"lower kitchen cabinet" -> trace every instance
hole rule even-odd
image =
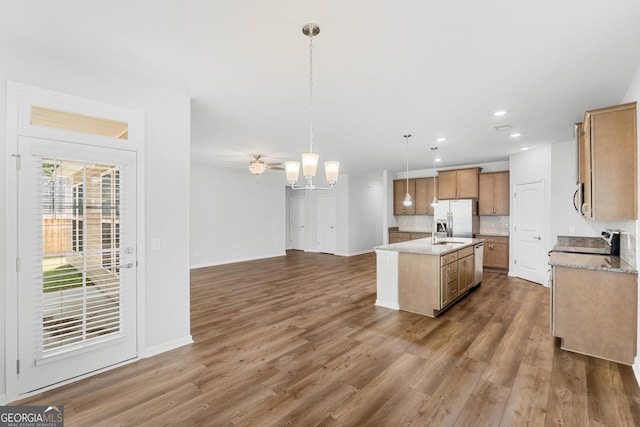
[[[636,354],[637,326],[636,322],[637,308],[637,274],[625,273],[587,269],[553,266],[551,288],[551,331],[553,336],[561,338],[561,348],[567,350],[616,362],[632,365]],[[554,253],[550,256],[553,262]]]
[[[423,238],[431,237],[431,233],[419,232],[409,232],[393,231],[389,231],[389,243],[397,243],[412,240]]]
[[[476,235],[476,238],[484,240],[483,267],[490,268],[505,269],[509,269],[509,248],[508,237],[502,236],[480,235]]]

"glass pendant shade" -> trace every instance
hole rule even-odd
[[[438,200],[436,196],[434,194],[433,200],[432,198],[431,205],[432,207],[436,207],[438,204]]]
[[[324,161],[325,174],[326,178],[328,184],[332,185],[336,183],[338,178],[339,172],[339,161]]]
[[[291,185],[295,184],[298,180],[300,166],[300,162],[294,161],[286,161],[285,164],[286,179]]]
[[[411,195],[407,192],[405,195],[403,202],[403,206],[408,207],[412,206],[412,200]]]
[[[258,160],[254,160],[250,162],[249,169],[250,172],[256,175],[260,175],[261,174],[266,170],[266,166],[264,162]]]
[[[317,170],[319,155],[314,153],[309,152],[307,153],[302,153],[302,162],[303,174],[306,179],[315,177]]]

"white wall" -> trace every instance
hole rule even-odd
[[[345,255],[352,255],[369,252],[373,251],[373,247],[382,244],[383,240],[382,226],[383,198],[383,183],[380,179],[365,178],[354,176],[349,176],[348,197],[348,247],[346,251],[342,250],[345,248],[339,248],[338,254]]]
[[[44,52],[0,46],[1,65],[0,70],[0,135],[6,136],[6,81],[10,80],[144,111],[146,115],[146,199],[141,201],[146,209],[145,222],[138,225],[145,228],[147,253],[139,254],[140,267],[144,269],[146,280],[144,347],[139,353],[149,355],[190,341],[189,282],[189,213],[189,176],[190,104],[187,90],[169,82],[165,84],[157,81],[150,69],[148,78],[140,77],[142,70],[127,70],[120,64],[120,69],[106,69]],[[3,171],[0,177],[0,193],[4,205],[0,212],[0,241],[4,242],[6,223],[4,209],[6,177],[4,171],[8,155],[4,137],[0,143],[0,159]],[[0,404],[6,391],[5,376],[5,320],[3,309],[0,318]],[[0,295],[5,295],[5,250],[3,242],[0,247]],[[161,239],[161,250],[151,252],[151,241],[154,237]]]
[[[346,175],[341,175],[333,191],[336,197],[336,255],[345,256],[351,256],[373,251],[374,246],[382,244],[382,238],[381,227],[383,215],[383,195],[382,180],[378,179]],[[304,191],[305,201],[305,251],[313,252],[317,251],[317,197],[324,190]],[[299,195],[301,191],[287,191],[287,206],[289,206],[289,198],[293,195]],[[287,221],[288,228],[288,215],[286,215]],[[287,232],[287,240],[290,234]]]
[[[258,177],[245,170],[217,169],[209,165],[193,162],[191,166],[190,251],[192,268],[285,255],[285,226],[286,222],[285,181],[283,173],[278,171],[267,171]]]

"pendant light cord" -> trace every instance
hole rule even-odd
[[[309,73],[310,77],[309,86],[309,127],[310,135],[309,148],[310,146],[309,152],[313,152],[313,142],[314,138],[313,133],[313,31],[309,31],[309,66],[310,70]]]

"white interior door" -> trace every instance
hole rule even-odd
[[[544,181],[538,181],[516,184],[514,197],[515,205],[515,214],[514,237],[515,244],[514,255],[514,275],[527,280],[542,284],[547,283],[547,259],[544,242],[544,232],[543,228],[544,220]]]
[[[291,225],[290,223],[291,247],[292,249],[301,250],[305,249],[304,245],[305,239],[304,229],[305,217],[305,200],[304,196],[294,196],[290,198],[291,213],[290,217]]]
[[[18,394],[24,394],[131,359],[136,357],[136,156],[134,152],[33,138],[19,137],[20,165],[18,173],[18,249],[19,269],[18,276]]]
[[[335,194],[324,194],[317,197],[317,214],[318,218],[317,231],[318,240],[317,249],[320,252],[335,254],[336,250],[336,201]]]

